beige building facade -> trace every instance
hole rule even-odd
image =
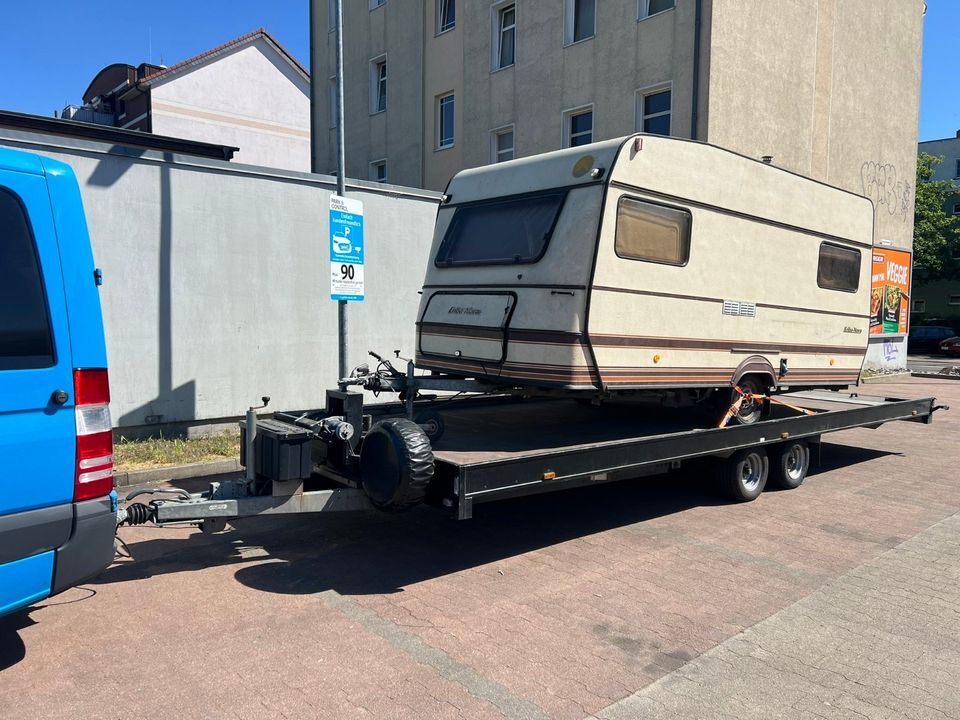
[[[122,63],[111,64],[97,73],[84,94],[82,107],[67,106],[63,117],[167,136],[235,147],[234,160],[241,163],[301,171],[310,171],[310,77],[306,69],[265,30],[261,28],[170,67],[142,63],[136,67]]]
[[[348,176],[439,190],[461,169],[645,131],[707,141],[752,157],[772,156],[773,164],[869,196],[875,204],[877,242],[911,247],[913,192],[924,2],[919,0],[624,0],[351,0],[344,3],[346,155]],[[332,2],[314,0],[314,75],[328,79],[314,110],[319,131],[314,148],[323,171],[336,169],[334,70],[335,54]]]

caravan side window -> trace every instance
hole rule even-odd
[[[858,290],[861,262],[861,252],[857,250],[827,243],[822,243],[820,247],[817,278],[819,288],[851,292]]]
[[[691,213],[686,210],[651,203],[622,196],[618,204],[615,241],[615,253],[623,258],[681,266],[688,262],[690,245]]]

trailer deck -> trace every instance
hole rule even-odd
[[[551,401],[519,404],[506,412],[495,406],[465,407],[446,414],[446,432],[433,451],[439,470],[454,474],[458,518],[469,518],[476,503],[664,472],[685,460],[706,456],[727,457],[739,449],[780,443],[788,439],[818,440],[821,434],[857,427],[876,427],[895,420],[930,422],[936,406],[933,398],[906,400],[828,391],[807,391],[781,395],[784,401],[817,414],[802,415],[787,407],[775,405],[770,418],[757,424],[716,428],[714,415],[683,409],[652,409],[626,405],[584,407],[572,401]]]
[[[859,427],[875,428],[892,421],[931,422],[937,407],[934,398],[900,399],[832,391],[804,391],[778,396],[794,408],[775,404],[768,419],[754,424],[717,427],[715,414],[693,409],[663,409],[624,404],[586,406],[571,400],[518,401],[514,398],[471,398],[455,401],[440,399],[422,403],[442,412],[447,430],[432,448],[434,481],[425,502],[454,512],[458,520],[472,517],[474,505],[497,500],[669,472],[689,460],[706,457],[736,461],[747,451],[775,457],[792,443],[818,443],[823,434]],[[347,470],[321,459],[333,457],[332,446],[355,458],[349,445],[317,432],[312,438],[314,463],[311,478],[294,482],[264,478],[253,484],[241,479],[211,484],[208,492],[167,496],[121,511],[121,520],[134,524],[151,521],[161,524],[196,524],[209,531],[222,529],[226,521],[243,516],[371,510],[373,506],[363,490],[359,462]],[[320,410],[277,414],[274,420],[257,420],[273,432],[284,426],[305,437],[309,432],[294,424],[317,427],[331,415]],[[361,397],[352,397],[354,413],[359,408],[375,417],[402,415],[403,405],[362,406]]]

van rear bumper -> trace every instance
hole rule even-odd
[[[116,515],[110,495],[101,498],[0,516],[0,578],[5,578],[3,596],[0,600],[0,614],[14,610],[87,580],[109,566],[114,557],[114,539],[116,524]]]
[[[68,541],[56,551],[51,595],[55,594],[84,581],[98,574],[112,563],[115,555],[116,514],[110,496],[74,503],[74,516],[73,533]]]

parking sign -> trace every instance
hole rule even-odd
[[[364,230],[363,203],[358,200],[331,195],[329,210],[331,281],[331,299],[336,300],[360,301],[364,300]]]

